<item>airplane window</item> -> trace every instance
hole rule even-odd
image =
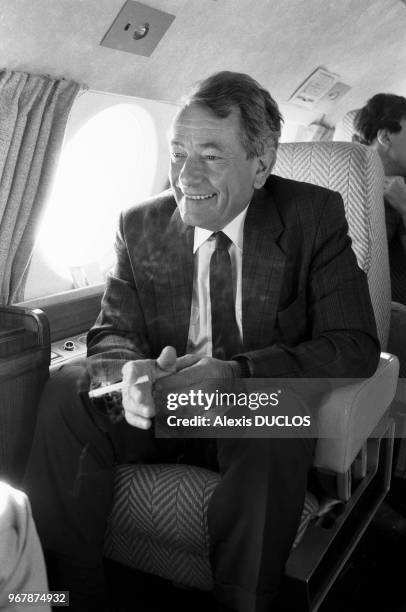
[[[155,128],[150,116],[144,109],[130,105],[120,104],[103,111],[86,123],[64,148],[49,208],[38,234],[39,247],[58,274],[72,278],[75,286],[86,284],[87,275],[92,275],[95,281],[103,281],[103,276],[112,264],[112,247],[119,211],[126,205],[145,199],[150,195],[157,159],[157,150]]]
[[[126,102],[113,104],[90,116],[85,122],[69,121],[53,189],[37,235],[37,241],[26,285],[25,300],[75,288],[103,282],[106,274],[114,262],[113,242],[120,211],[149,197],[156,189],[157,160],[160,153],[156,124],[151,113],[140,105],[125,98]],[[163,172],[167,174],[166,159]]]

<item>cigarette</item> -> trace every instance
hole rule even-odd
[[[101,397],[107,394],[122,390],[126,385],[121,381],[116,383],[97,388],[89,391],[89,398],[96,398]],[[144,383],[149,382],[149,378],[147,374],[144,374],[136,379],[132,384],[136,384],[135,385]]]

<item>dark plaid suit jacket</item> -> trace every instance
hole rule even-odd
[[[352,250],[341,196],[324,188],[271,176],[263,189],[256,190],[245,219],[242,273],[242,318],[244,353],[254,377],[368,377],[375,371],[379,358],[379,344],[365,275],[359,268]],[[193,228],[183,224],[172,195],[167,191],[155,198],[122,214],[116,243],[117,261],[115,271],[108,279],[100,316],[88,336],[89,371],[95,382],[121,380],[121,366],[128,360],[158,356],[164,346],[173,345],[179,355],[185,354],[189,323],[193,280]]]

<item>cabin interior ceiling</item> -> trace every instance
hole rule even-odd
[[[249,73],[269,89],[278,102],[285,103],[297,87],[319,65],[341,75],[341,80],[353,87],[327,117],[333,122],[348,110],[362,105],[368,97],[379,91],[388,91],[406,95],[406,6],[399,0],[146,0],[147,5],[174,14],[176,18],[150,58],[135,55],[103,47],[99,43],[123,4],[123,0],[0,0],[0,54],[2,67],[75,79],[92,89],[160,100],[175,101],[197,80],[217,70],[230,69]]]

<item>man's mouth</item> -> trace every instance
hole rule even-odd
[[[196,200],[202,200],[209,199],[215,196],[216,195],[215,193],[209,194],[200,194],[196,195],[188,194],[184,193],[184,195],[187,199]]]

